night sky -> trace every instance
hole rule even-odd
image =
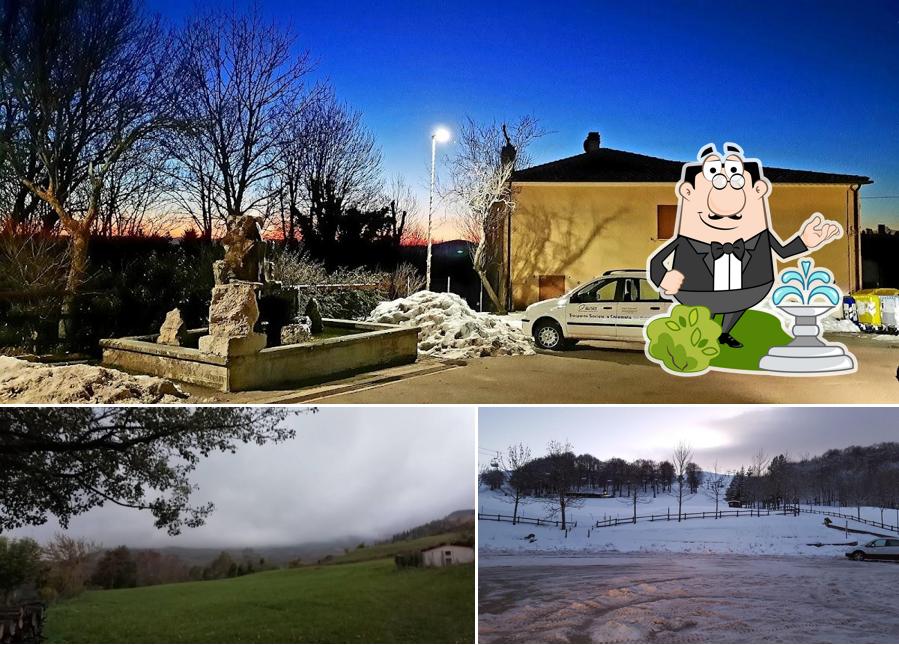
[[[317,77],[330,79],[339,96],[364,113],[365,121],[382,145],[388,173],[402,172],[424,195],[428,175],[429,135],[435,124],[455,125],[467,114],[481,120],[512,119],[528,112],[538,117],[549,133],[532,149],[535,162],[543,162],[579,153],[587,130],[599,130],[606,146],[679,160],[691,160],[702,143],[732,140],[770,166],[869,175],[876,183],[863,189],[863,226],[885,223],[899,229],[899,2],[676,2],[584,2],[580,3],[512,2],[397,3],[265,0],[260,7],[277,20],[291,23],[318,63]],[[173,0],[150,0],[150,7],[176,21],[184,18],[191,4]],[[452,236],[454,227],[445,225],[441,233]]]

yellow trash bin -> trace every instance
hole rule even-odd
[[[876,289],[863,289],[852,294],[856,304],[856,312],[859,326],[866,331],[876,331],[882,326],[881,315],[881,304],[879,295],[875,293]]]

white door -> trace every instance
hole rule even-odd
[[[611,278],[599,280],[589,284],[572,294],[566,309],[567,318],[566,322],[569,337],[581,339],[615,339],[617,333],[618,303],[616,299],[619,283],[618,279]]]
[[[899,539],[887,539],[886,542],[886,547],[882,550],[884,551],[884,555],[894,559],[899,558]]]
[[[659,293],[653,288],[647,280],[639,278],[627,278],[622,280],[623,284],[619,312],[618,339],[643,340],[643,327],[648,319],[665,311],[669,302],[661,297]]]

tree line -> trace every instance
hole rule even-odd
[[[568,510],[581,505],[584,492],[600,492],[610,497],[627,497],[633,499],[635,506],[640,495],[655,495],[671,491],[676,483],[680,511],[684,493],[695,494],[703,483],[703,471],[693,460],[692,450],[685,444],[679,444],[675,449],[670,460],[655,461],[646,459],[638,459],[629,462],[621,458],[599,459],[588,453],[577,455],[569,442],[552,441],[547,444],[546,455],[532,458],[531,449],[523,444],[509,446],[506,452],[497,456],[490,468],[483,470],[480,474],[481,483],[491,489],[505,492],[513,505],[513,517],[517,518],[520,502],[527,497],[538,497],[547,500],[551,513],[560,515],[562,529],[567,527]]]
[[[899,509],[899,443],[889,442],[829,450],[818,456],[804,456],[798,459],[782,454],[770,458],[760,449],[749,462],[731,475],[720,474],[716,463],[710,472],[704,472],[693,460],[693,450],[683,442],[676,446],[670,459],[659,461],[640,459],[628,461],[615,457],[603,460],[588,454],[576,454],[569,442],[552,441],[547,446],[546,455],[534,458],[525,444],[510,445],[505,453],[497,455],[490,467],[480,471],[480,483],[492,490],[500,491],[513,507],[513,517],[518,518],[520,504],[528,497],[542,498],[547,502],[551,513],[560,515],[565,528],[567,510],[582,504],[584,492],[598,492],[610,497],[623,497],[632,499],[635,517],[637,502],[664,492],[677,494],[679,520],[682,512],[684,494],[702,492],[715,501],[716,512],[721,502],[744,507],[775,508],[796,504],[855,507],[859,515],[861,506],[880,508],[882,522],[886,509]]]
[[[236,556],[224,550],[204,565],[191,565],[177,555],[164,553],[151,549],[132,549],[123,545],[108,550],[90,541],[58,533],[43,546],[31,538],[11,539],[0,536],[0,606],[35,597],[48,602],[73,597],[88,589],[119,589],[200,580],[212,580],[237,577],[275,568],[266,558],[249,549],[244,549]]]
[[[885,509],[899,509],[899,443],[886,442],[868,446],[853,446],[842,449],[831,449],[818,456],[803,456],[797,459],[781,454],[769,459],[762,450],[754,456],[749,465],[740,468],[735,474],[727,490],[727,498],[744,506],[779,508],[785,505],[802,503],[814,505],[855,507],[868,506],[879,508],[882,516]]]

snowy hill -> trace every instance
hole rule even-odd
[[[823,526],[824,515],[805,514],[785,516],[714,518],[677,521],[639,521],[634,524],[595,528],[595,521],[611,518],[627,519],[633,516],[633,501],[626,498],[597,499],[589,498],[578,508],[569,509],[568,520],[578,524],[566,534],[558,528],[525,524],[516,525],[483,519],[478,522],[479,549],[484,553],[556,553],[585,554],[603,552],[648,552],[841,556],[847,548],[834,544],[857,541],[863,543],[875,537],[862,534],[849,534],[848,540],[843,532]],[[639,498],[637,508],[637,515],[677,515],[677,497],[674,492]],[[513,507],[502,494],[482,488],[479,495],[480,513],[511,515]],[[702,490],[695,495],[684,495],[683,511],[691,513],[715,511],[715,500]],[[544,519],[551,516],[546,500],[529,498],[519,509],[519,516]],[[862,517],[879,521],[880,509],[862,508]],[[868,530],[877,533],[890,533],[849,520],[849,528]],[[854,515],[855,509],[828,509]],[[727,510],[727,504],[721,498],[718,509]],[[845,520],[834,518],[834,523],[843,526]],[[534,533],[535,541],[525,538]],[[823,542],[821,547],[809,546]]]

